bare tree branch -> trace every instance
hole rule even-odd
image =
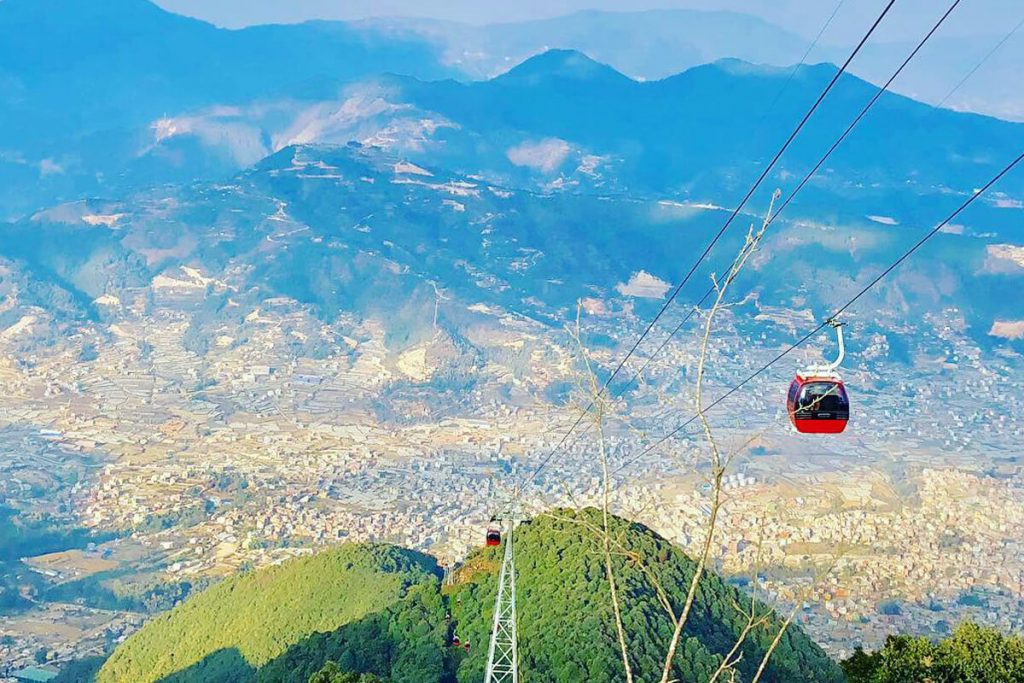
[[[577,305],[576,325],[573,333],[586,374],[586,379],[594,409],[591,414],[597,431],[597,438],[603,476],[602,507],[603,532],[602,537],[606,575],[614,614],[616,630],[627,682],[633,683],[633,676],[622,618],[611,552],[610,527],[609,521],[610,483],[604,424],[607,405],[603,392],[603,386],[599,384],[591,362],[589,354],[581,339],[580,322],[582,302]]]
[[[774,205],[781,192],[775,191],[759,230],[755,232],[753,226],[749,230],[744,244],[722,282],[713,274],[712,279],[717,296],[706,317],[697,372],[695,404],[711,453],[712,479],[712,503],[703,543],[698,556],[695,569],[681,613],[675,625],[663,666],[661,683],[668,683],[679,642],[696,598],[697,590],[707,565],[716,530],[722,502],[722,484],[725,473],[721,453],[703,406],[703,386],[714,321],[731,286],[757,248],[769,226]]]

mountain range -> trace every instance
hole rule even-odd
[[[759,20],[721,13],[682,12],[626,14],[585,13],[534,25],[479,29],[414,21],[315,22],[229,31],[164,11],[144,0],[86,3],[63,0],[6,0],[0,7],[0,30],[11,37],[0,48],[0,218],[22,216],[57,201],[119,194],[145,185],[225,178],[289,144],[360,141],[467,173],[492,173],[494,180],[548,189],[566,184],[673,193],[712,188],[733,193],[777,146],[834,71],[826,64],[799,68],[755,66],[734,57],[785,65],[799,61],[800,41]],[[953,187],[977,184],[1003,151],[1020,144],[1020,127],[991,119],[941,112],[896,96],[886,96],[832,163],[848,183],[904,181]],[[871,84],[845,77],[786,160],[785,173],[799,173],[871,95]],[[498,75],[483,82],[443,80]],[[480,57],[482,45],[501,58]],[[698,66],[726,55],[731,60]],[[708,198],[726,204],[726,195]]]
[[[450,75],[428,45],[401,42],[339,24],[311,24],[295,27],[259,27],[237,31],[222,30],[196,20],[171,14],[144,0],[78,2],[71,0],[11,0],[0,3],[0,30],[6,36],[0,48],[0,175],[5,189],[0,196],[6,215],[50,198],[76,198],[92,192],[227,173],[260,159],[265,145],[258,131],[244,126],[195,127],[172,116],[213,108],[228,116],[236,107],[263,102],[270,117],[283,100],[328,98],[336,95],[338,82],[393,71],[427,77]],[[232,142],[233,150],[225,154],[195,150],[195,145],[176,139],[161,145],[161,141],[183,131],[208,139]]]
[[[636,79],[655,80],[667,77],[689,68],[729,57],[757,63],[784,65],[799,63],[805,49],[801,38],[760,19],[735,12],[684,10],[654,10],[639,12],[607,12],[590,10],[551,19],[481,26],[421,19],[368,19],[353,24],[374,30],[395,32],[410,39],[420,37],[440,47],[441,60],[474,80],[489,79],[538,54],[554,48],[578,50]]]
[[[126,328],[142,323],[158,329],[176,319],[185,354],[203,368],[199,375],[181,378],[181,386],[223,394],[221,410],[232,415],[245,402],[215,370],[224,354],[242,354],[270,326],[283,334],[280,361],[351,357],[350,337],[366,342],[363,321],[382,329],[387,364],[397,364],[385,398],[362,395],[347,400],[389,420],[406,421],[400,397],[429,395],[474,404],[476,391],[508,401],[507,392],[538,391],[556,402],[563,389],[544,372],[537,375],[525,358],[549,358],[541,340],[557,333],[582,296],[588,305],[588,340],[611,352],[636,322],[649,319],[690,264],[687,255],[707,242],[729,214],[726,210],[690,203],[562,192],[537,194],[413,164],[376,149],[354,146],[289,146],[227,183],[198,183],[139,191],[120,200],[67,203],[6,227],[0,247],[1,330],[10,353],[32,359],[42,352],[80,359],[81,368],[94,366],[97,352],[121,344]],[[856,368],[860,400],[886,396],[913,372],[937,373],[932,360],[963,353],[940,340],[952,309],[965,334],[979,347],[1008,353],[1022,341],[1013,333],[1020,307],[1005,293],[1020,283],[1024,268],[1013,245],[1015,209],[981,204],[850,311],[849,366]],[[733,308],[737,339],[758,339],[758,354],[792,342],[874,276],[925,229],[861,215],[835,223],[798,219],[778,222],[740,284],[749,294]],[[745,225],[729,232],[668,315],[675,322],[742,240]],[[423,349],[423,373],[402,369],[406,352]],[[718,371],[731,379],[743,355],[723,360]],[[940,214],[960,198],[937,196],[933,210]],[[670,387],[686,380],[685,372],[662,376]],[[508,336],[527,344],[512,353]]]
[[[424,147],[417,158],[469,173],[468,163],[504,178],[517,167],[547,180],[623,189],[635,194],[663,193],[725,203],[749,184],[837,71],[832,65],[802,67],[791,81],[786,71],[731,60],[691,69],[674,77],[647,83],[635,82],[575,51],[549,51],[490,81],[463,85],[450,81],[431,84],[402,78],[392,96],[397,104],[414,104],[422,116],[453,122],[434,136],[443,144]],[[840,194],[843,188],[867,182],[905,192],[908,182],[919,195],[974,185],[996,170],[1007,153],[1024,145],[1024,127],[988,118],[937,110],[897,95],[885,95],[823,170],[816,187]],[[852,76],[843,77],[787,154],[772,179],[779,183],[807,172],[875,91],[875,87]],[[416,155],[416,142],[399,147],[402,153]],[[1016,193],[1020,184],[1011,179],[1005,191]],[[786,98],[773,98],[788,83]],[[524,183],[521,173],[511,182]]]
[[[535,55],[556,47],[581,51],[638,80],[659,80],[696,66],[726,58],[736,58],[756,64],[787,66],[801,61],[842,63],[871,22],[875,10],[849,7],[838,13],[813,49],[810,36],[799,36],[763,18],[801,12],[766,6],[760,16],[719,10],[720,3],[704,9],[667,9],[625,12],[587,10],[549,19],[478,26],[421,19],[384,19],[356,22],[379,29],[397,30],[405,37],[420,36],[439,47],[442,61],[474,79],[490,78]],[[895,91],[933,104],[942,103],[955,109],[985,113],[1015,120],[1024,120],[1024,103],[1007,86],[1024,56],[1024,40],[1001,33],[1022,17],[1007,3],[983,9],[976,5],[958,10],[894,85]],[[851,73],[875,83],[883,83],[940,16],[943,8],[922,6],[913,11],[902,7],[888,17],[851,65]],[[824,21],[831,8],[816,7],[812,14]],[[971,26],[969,31],[957,31],[961,24]],[[970,72],[970,80],[959,83]]]

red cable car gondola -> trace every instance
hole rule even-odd
[[[838,434],[844,431],[849,419],[849,400],[842,380],[836,375],[825,376],[821,373],[813,373],[806,375],[798,374],[790,386],[787,403],[787,409],[793,425],[801,433],[824,434]]]
[[[501,535],[499,523],[499,516],[495,515],[490,518],[490,522],[487,528],[486,535],[486,547],[496,547],[501,545]]]
[[[850,412],[849,398],[842,380],[835,371],[843,360],[845,353],[843,336],[841,324],[835,321],[828,321],[837,331],[839,346],[839,355],[835,362],[827,366],[815,367],[800,371],[790,385],[787,397],[787,411],[794,428],[800,433],[823,434],[838,434],[844,431],[849,420]]]

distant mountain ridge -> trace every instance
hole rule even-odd
[[[533,56],[553,48],[576,49],[634,78],[654,81],[722,58],[736,58],[753,63],[788,67],[802,61],[820,24],[804,37],[754,15],[719,10],[659,9],[624,12],[586,10],[551,19],[479,26],[421,19],[383,19],[360,22],[381,30],[389,29],[403,36],[420,36],[439,46],[443,60],[474,79],[488,79]],[[893,87],[897,92],[936,104],[1004,38],[1004,30],[1021,18],[1006,5],[1001,12],[975,13],[959,10],[918,56]],[[946,103],[951,108],[982,112],[1018,121],[1024,119],[1024,103],[1005,87],[1024,58],[1024,40],[1011,40],[1001,47]],[[880,34],[868,42],[851,66],[851,73],[876,83],[885,82],[895,65],[904,59],[941,13],[935,8],[934,13],[912,12],[886,18]],[[873,17],[873,11],[847,9],[838,14],[809,56],[810,62],[843,62]],[[951,26],[974,20],[976,33],[986,24],[990,35],[950,35]],[[825,22],[831,8],[821,5],[803,11],[817,22]],[[768,6],[763,14],[775,14]]]
[[[17,217],[57,201],[118,195],[146,185],[225,178],[289,144],[363,142],[469,174],[490,173],[497,182],[532,188],[596,187],[605,190],[680,192],[708,188],[734,192],[736,179],[771,154],[830,75],[826,66],[800,68],[780,98],[791,69],[717,62],[649,83],[638,83],[600,60],[602,50],[565,50],[581,36],[614,47],[639,27],[689,25],[686,40],[710,41],[736,17],[704,13],[582,14],[552,21],[554,49],[519,63],[501,58],[502,75],[489,81],[457,83],[468,72],[473,54],[446,55],[444,32],[457,29],[405,21],[321,22],[230,31],[163,11],[146,0],[86,4],[64,0],[6,0],[0,7],[0,30],[12,37],[0,46],[0,220]],[[981,124],[888,96],[867,121],[850,142],[835,158],[839,170],[845,158],[861,183],[906,179],[951,185],[979,182],[975,177],[960,178],[958,167],[995,162],[994,150],[1015,147],[1018,129],[993,121]],[[793,150],[792,173],[810,159],[800,146],[818,151],[867,98],[874,86],[846,77]],[[780,40],[779,61],[788,61],[799,40]],[[896,155],[895,163],[874,163],[880,150]],[[718,54],[704,50],[689,65]],[[912,152],[919,168],[900,160]],[[615,34],[599,41],[604,29]]]
[[[238,121],[234,109],[262,102],[272,111],[291,101],[335,98],[342,83],[389,71],[437,79],[456,72],[440,65],[433,48],[421,41],[404,42],[341,24],[317,22],[295,26],[267,26],[231,31],[164,11],[146,0],[89,1],[65,0],[5,0],[0,8],[0,115],[0,217],[18,214],[57,199],[70,199],[148,184],[228,175],[266,154],[267,142],[254,127]],[[192,119],[174,120],[177,114],[193,114],[215,106],[231,120],[199,131],[200,135],[257,150],[226,154],[173,135],[190,128]]]
[[[404,36],[422,36],[441,48],[442,59],[475,80],[492,78],[524,60],[553,48],[567,49],[583,52],[633,78],[651,80],[663,78],[691,67],[726,57],[783,65],[799,62],[805,48],[801,38],[758,18],[733,12],[686,9],[663,9],[626,12],[585,10],[552,19],[478,26],[425,19],[371,19],[354,23],[378,30],[390,29]]]
[[[791,79],[788,71],[730,59],[693,68],[663,80],[637,83],[577,52],[560,50],[540,54],[491,81],[463,84],[452,81],[426,82],[399,77],[392,101],[415,104],[425,115],[453,122],[426,151],[436,162],[463,173],[497,169],[502,181],[519,185],[530,172],[550,181],[561,174],[578,183],[638,192],[697,193],[718,201],[745,190],[837,71],[835,66],[823,64],[802,67]],[[906,193],[931,193],[945,186],[959,191],[979,185],[1024,145],[1024,125],[936,109],[887,92],[827,164],[810,190],[860,183],[877,184]],[[807,172],[876,91],[875,86],[845,74],[782,160],[774,182]],[[1013,193],[1024,191],[1020,178],[1010,178],[1004,190]],[[413,144],[401,150],[416,156]]]
[[[609,87],[622,86],[635,81],[609,66],[593,59],[579,51],[566,49],[552,49],[530,58],[506,72],[495,77],[494,82],[522,87],[534,87],[564,82],[577,83],[586,83]]]

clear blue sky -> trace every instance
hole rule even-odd
[[[478,23],[518,21],[562,15],[581,9],[597,9],[618,11],[663,8],[725,9],[753,14],[806,36],[814,35],[839,0],[154,0],[169,10],[201,18],[222,26],[235,27],[261,23],[297,22],[309,19],[358,19],[379,16],[415,16]],[[949,23],[946,34],[997,34],[1005,30],[1006,22],[1019,20],[1024,7],[1023,0],[966,0],[958,10],[957,21]],[[919,32],[922,17],[938,16],[947,4],[944,0],[898,0],[881,38],[898,40]],[[841,43],[852,40],[863,32],[887,0],[846,0],[828,42]]]

